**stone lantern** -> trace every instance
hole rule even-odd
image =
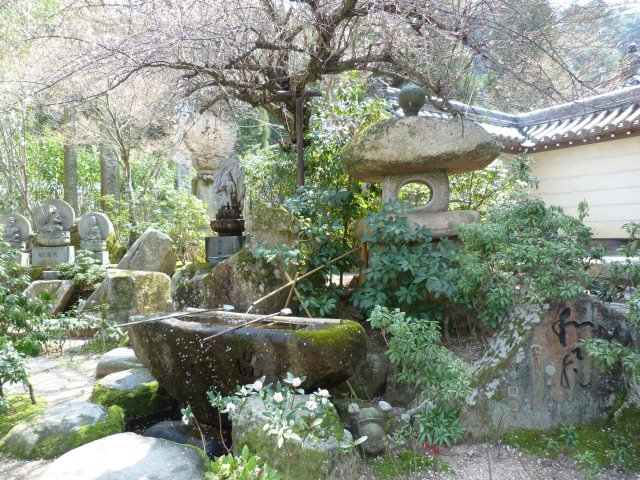
[[[410,225],[416,224],[431,228],[434,238],[456,235],[458,226],[480,220],[478,212],[468,210],[460,211],[448,211],[450,195],[448,175],[467,172],[484,168],[500,154],[499,145],[490,134],[473,122],[454,117],[416,116],[424,101],[424,96],[415,85],[400,92],[399,102],[405,109],[405,117],[388,119],[375,124],[350,142],[345,148],[341,157],[343,167],[352,178],[367,182],[382,182],[382,197],[385,202],[398,198],[400,191],[405,185],[413,183],[426,185],[431,192],[431,197],[427,203],[410,209],[407,215]]]

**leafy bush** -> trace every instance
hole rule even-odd
[[[430,229],[416,225],[411,229],[407,219],[404,215],[407,206],[399,202],[391,202],[384,205],[381,212],[371,214],[364,220],[368,232],[362,240],[368,243],[370,263],[364,271],[366,282],[354,295],[352,299],[355,305],[366,312],[371,312],[376,305],[399,308],[411,314],[428,315],[430,319],[440,319],[442,311],[436,305],[428,306],[425,301],[453,297],[456,291],[456,273],[453,263],[459,248],[446,238],[438,242],[432,242]]]
[[[640,327],[640,265],[637,256],[640,252],[640,223],[631,223],[624,226],[629,235],[629,243],[618,250],[618,253],[626,257],[625,262],[617,262],[607,265],[606,274],[596,279],[592,290],[607,301],[625,301],[628,308],[627,318],[633,326]],[[586,340],[581,340],[579,344],[589,356],[593,358],[601,370],[610,371],[618,366],[622,366],[628,386],[635,387],[639,386],[640,368],[640,353],[635,345],[624,345],[616,339],[591,338]],[[631,388],[631,392],[636,392],[635,388]]]
[[[284,271],[288,270],[293,278],[295,272],[303,274],[323,265],[327,265],[329,261],[350,250],[355,240],[352,229],[355,216],[359,214],[360,208],[357,198],[352,192],[345,190],[321,190],[301,189],[298,196],[288,199],[284,205],[297,219],[297,240],[291,245],[272,246],[262,245],[256,250],[256,256]],[[355,267],[354,255],[350,255],[332,264],[317,274],[296,284],[304,305],[313,315],[326,316],[333,312],[342,293],[342,286],[335,286],[331,281],[333,275],[341,275],[345,272],[352,271]]]
[[[136,207],[137,225],[132,225],[129,219],[129,210],[125,201],[115,202],[111,197],[104,198],[108,205],[109,214],[114,226],[120,243],[127,245],[132,231],[137,237],[149,227],[153,227],[169,235],[175,243],[174,248],[176,254],[182,262],[196,261],[204,258],[204,237],[213,234],[210,229],[209,220],[204,203],[188,191],[181,189],[177,189],[172,185],[166,185],[160,184],[154,188],[137,192],[138,202]]]
[[[231,454],[224,455],[216,458],[210,465],[209,471],[205,473],[205,480],[280,480],[281,478],[277,471],[270,469],[267,464],[261,463],[259,457],[250,454],[248,447],[245,445],[240,455],[235,457]]]
[[[12,383],[22,383],[30,388],[27,372],[26,372],[24,356],[29,355],[34,356],[40,353],[48,339],[44,325],[47,319],[46,312],[47,305],[39,299],[28,301],[23,293],[29,282],[29,278],[21,272],[20,268],[14,261],[14,254],[6,243],[0,242],[0,410],[6,410],[8,403],[4,395],[3,386]],[[30,390],[33,401],[33,392]]]
[[[61,264],[56,267],[62,279],[68,279],[72,281],[81,292],[89,293],[95,289],[103,281],[106,274],[106,268],[98,264],[94,258],[92,252],[83,250],[79,250],[74,262]]]
[[[458,268],[457,280],[458,294],[453,299],[476,313],[479,319],[489,326],[496,327],[512,304],[524,302],[540,304],[546,302],[566,302],[586,293],[591,281],[588,270],[593,260],[600,259],[603,253],[602,248],[591,248],[591,231],[578,219],[568,216],[558,207],[546,207],[543,201],[522,193],[518,193],[511,196],[509,201],[491,210],[483,222],[461,226],[460,238],[464,245],[456,260]]]

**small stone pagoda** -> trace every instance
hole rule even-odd
[[[500,154],[500,146],[489,133],[473,122],[453,117],[417,116],[425,101],[425,95],[421,88],[414,85],[401,90],[398,100],[406,115],[401,118],[393,118],[379,122],[351,141],[345,148],[341,157],[343,168],[354,179],[367,182],[382,182],[382,197],[385,202],[398,198],[400,190],[407,184],[415,183],[427,186],[431,192],[431,198],[427,203],[410,209],[407,216],[410,225],[416,224],[430,228],[434,238],[457,235],[458,226],[480,220],[478,212],[468,210],[460,211],[448,211],[450,195],[448,175],[483,169]]]
[[[0,228],[2,240],[10,245],[11,249],[15,251],[15,262],[22,266],[28,266],[30,262],[30,255],[27,250],[27,244],[32,233],[31,224],[27,218],[18,214],[7,214],[0,217]]]
[[[70,230],[75,220],[75,212],[69,204],[61,200],[51,199],[36,205],[33,214],[37,230],[36,245],[32,251],[32,265],[37,266],[52,266],[63,263],[75,261],[75,249],[70,244]]]

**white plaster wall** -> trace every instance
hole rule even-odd
[[[594,238],[626,238],[627,234],[621,227],[624,223],[640,221],[640,137],[630,137],[533,154],[533,172],[540,181],[540,195],[548,205],[559,205],[570,215],[577,215],[577,205],[582,200],[586,200],[589,206],[589,215],[584,222],[594,230]]]

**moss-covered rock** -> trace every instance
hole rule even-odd
[[[297,221],[294,215],[281,206],[275,206],[267,204],[258,204],[249,211],[246,220],[246,231],[255,243],[266,243],[270,245],[291,244],[295,239],[295,228]]]
[[[237,311],[246,311],[252,303],[281,286],[285,281],[281,279],[274,267],[261,260],[255,259],[250,241],[239,252],[214,267],[207,263],[195,263],[189,264],[177,271],[172,278],[172,293],[174,305],[178,311],[188,307],[201,308],[216,308],[223,304],[233,305]],[[255,313],[265,312],[270,313],[279,310],[284,304],[288,292],[284,291],[255,306]]]
[[[114,406],[107,408],[102,406],[84,402],[75,402],[70,404],[65,404],[46,410],[41,414],[35,415],[14,427],[0,443],[0,449],[12,457],[25,459],[48,458],[54,458],[87,443],[103,437],[124,432],[124,416],[123,411],[120,407]]]
[[[127,248],[118,242],[117,237],[115,233],[110,233],[106,239],[107,250],[109,254],[109,259],[111,263],[119,263],[127,252]]]
[[[579,340],[594,338],[615,339],[630,346],[637,332],[622,314],[592,297],[586,296],[565,304],[540,306],[534,305],[517,306],[512,310],[491,339],[481,359],[474,366],[473,388],[462,419],[473,435],[485,435],[494,433],[499,425],[502,430],[512,428],[550,429],[560,424],[588,423],[606,418],[613,408],[616,396],[625,391],[625,383],[621,371],[605,373],[599,371],[593,360],[583,350]]]
[[[168,411],[175,407],[175,403],[168,394],[164,391],[146,368],[136,368],[107,375],[95,384],[91,396],[92,401],[105,407],[116,406],[120,407],[128,417],[150,416],[163,411]]]
[[[159,272],[123,270],[119,269],[109,269],[105,279],[81,308],[81,313],[94,309],[99,309],[101,305],[107,305],[107,314],[118,323],[126,323],[130,316],[146,314],[161,313],[171,308],[171,280],[166,274]]]
[[[315,480],[352,478],[358,470],[360,459],[355,452],[344,453],[339,446],[345,438],[345,431],[334,407],[330,404],[323,407],[320,416],[323,420],[319,431],[315,432],[315,438],[308,436],[303,443],[293,440],[288,440],[288,449],[278,447],[275,436],[268,436],[263,428],[266,422],[265,417],[260,413],[265,410],[262,401],[254,397],[248,400],[239,414],[233,420],[232,434],[234,452],[241,452],[246,445],[249,451],[268,461],[268,465],[283,473],[288,472],[288,478],[295,479]],[[308,412],[299,409],[296,413],[294,430],[301,437],[306,430]],[[309,400],[310,396],[298,395],[294,401],[294,406]],[[287,460],[287,450],[292,454]]]
[[[173,397],[183,404],[189,403],[198,419],[213,424],[218,422],[217,414],[208,403],[206,393],[212,389],[231,396],[238,385],[250,383],[264,375],[269,382],[284,378],[288,372],[298,376],[306,376],[305,389],[332,388],[350,377],[366,356],[366,334],[358,323],[343,320],[340,324],[307,324],[305,319],[285,319],[302,322],[294,327],[283,322],[263,329],[256,324],[229,332],[230,327],[259,318],[254,315],[220,313],[216,315],[191,316],[132,325],[129,329],[131,343],[137,356]],[[207,338],[217,334],[222,334],[214,338]]]

